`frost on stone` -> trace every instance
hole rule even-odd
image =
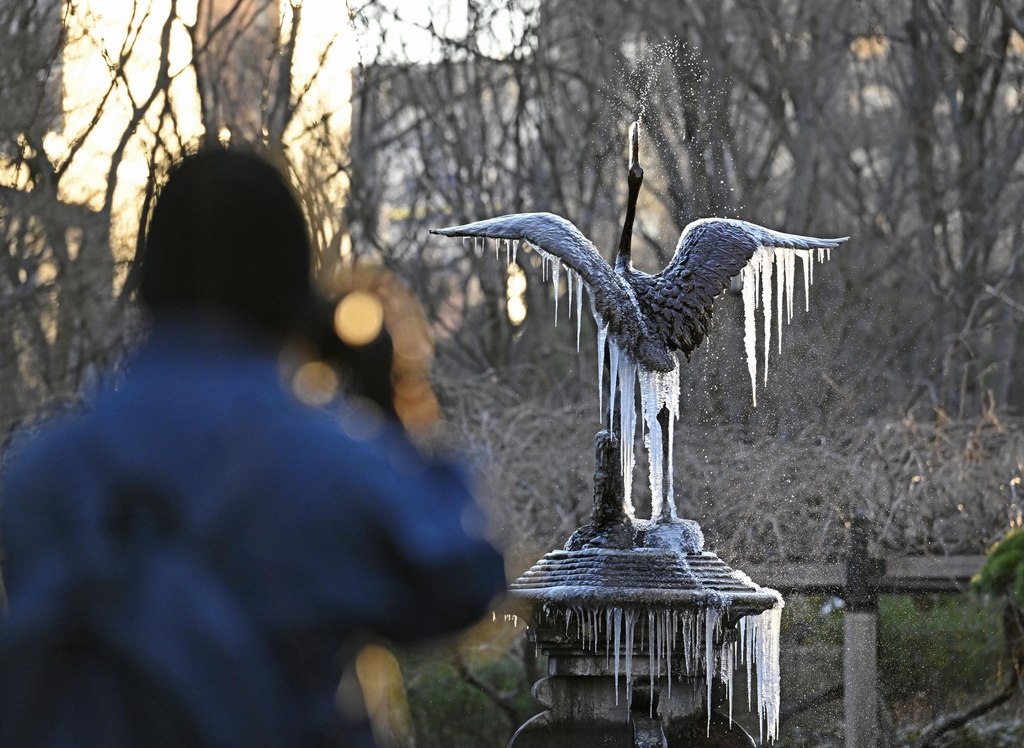
[[[729,624],[731,599],[724,595],[705,606],[679,609],[579,605],[571,606],[545,605],[541,614],[547,621],[578,640],[582,649],[599,655],[602,643],[614,677],[616,705],[623,698],[627,706],[631,703],[635,657],[646,655],[648,659],[649,681],[652,692],[656,684],[664,684],[670,697],[673,685],[701,678],[704,682],[704,705],[709,726],[713,685],[716,679],[725,684],[730,722],[733,714],[734,681],[737,670],[746,672],[748,709],[757,708],[762,743],[777,740],[779,727],[780,685],[779,662],[782,597],[775,592],[776,605],[762,613],[742,617],[734,624]]]

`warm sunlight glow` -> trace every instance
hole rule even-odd
[[[864,60],[882,57],[888,52],[889,42],[886,37],[879,35],[872,35],[870,36],[863,36],[855,38],[850,44],[850,49],[858,59]]]
[[[138,229],[138,210],[149,174],[148,157],[154,145],[162,107],[158,101],[124,145],[124,156],[115,174],[108,174],[112,157],[133,111],[133,103],[144,102],[152,89],[159,66],[160,35],[170,7],[169,0],[153,0],[146,13],[133,13],[133,3],[113,3],[106,0],[80,0],[68,17],[67,41],[62,60],[64,119],[63,131],[48,133],[44,141],[49,157],[60,165],[78,149],[60,185],[60,199],[101,209],[109,177],[118,180],[112,203],[111,250],[117,262],[132,257]],[[329,0],[307,0],[300,5],[302,14],[293,66],[295,85],[308,88],[284,139],[294,161],[301,162],[301,140],[310,122],[329,117],[339,133],[347,130],[350,117],[351,69],[358,63],[356,37],[343,4]],[[196,2],[178,2],[178,16],[170,31],[170,94],[176,115],[173,128],[166,123],[159,132],[161,139],[174,147],[193,148],[202,134],[195,74],[190,64],[192,49],[186,25],[196,22]],[[132,54],[127,58],[122,77],[115,79],[114,61],[118,60],[127,33],[138,36]],[[290,30],[292,3],[282,1],[284,30]],[[230,140],[231,134],[226,128],[216,134],[221,143]]]

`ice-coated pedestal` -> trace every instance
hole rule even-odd
[[[718,746],[725,748],[754,746],[752,739],[730,719],[733,705],[755,704],[766,736],[775,736],[778,716],[778,630],[782,601],[777,592],[762,588],[703,548],[704,539],[698,523],[687,520],[636,521],[625,511],[617,440],[606,430],[598,434],[593,521],[573,534],[564,550],[549,552],[510,586],[510,601],[529,618],[529,637],[548,658],[548,676],[534,684],[534,699],[546,709],[523,725],[513,737],[509,748],[553,748]],[[715,679],[725,684],[726,699],[708,709]]]

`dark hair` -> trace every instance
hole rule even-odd
[[[208,308],[233,314],[270,333],[285,334],[310,296],[310,244],[305,220],[294,194],[279,170],[258,155],[217,148],[190,155],[174,168],[159,195],[138,258],[138,291],[141,302],[155,313],[168,308]]]

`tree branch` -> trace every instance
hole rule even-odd
[[[945,733],[981,716],[1004,703],[1014,696],[1018,689],[1019,681],[1018,674],[1014,670],[1010,681],[1005,688],[995,695],[963,711],[942,717],[927,728],[921,738],[914,744],[913,748],[926,748],[934,743],[936,739]]]
[[[520,721],[518,712],[508,696],[502,695],[495,689],[474,676],[465,663],[461,655],[456,652],[455,659],[455,666],[460,676],[465,682],[479,690],[503,712],[509,719],[513,730],[517,729]]]

